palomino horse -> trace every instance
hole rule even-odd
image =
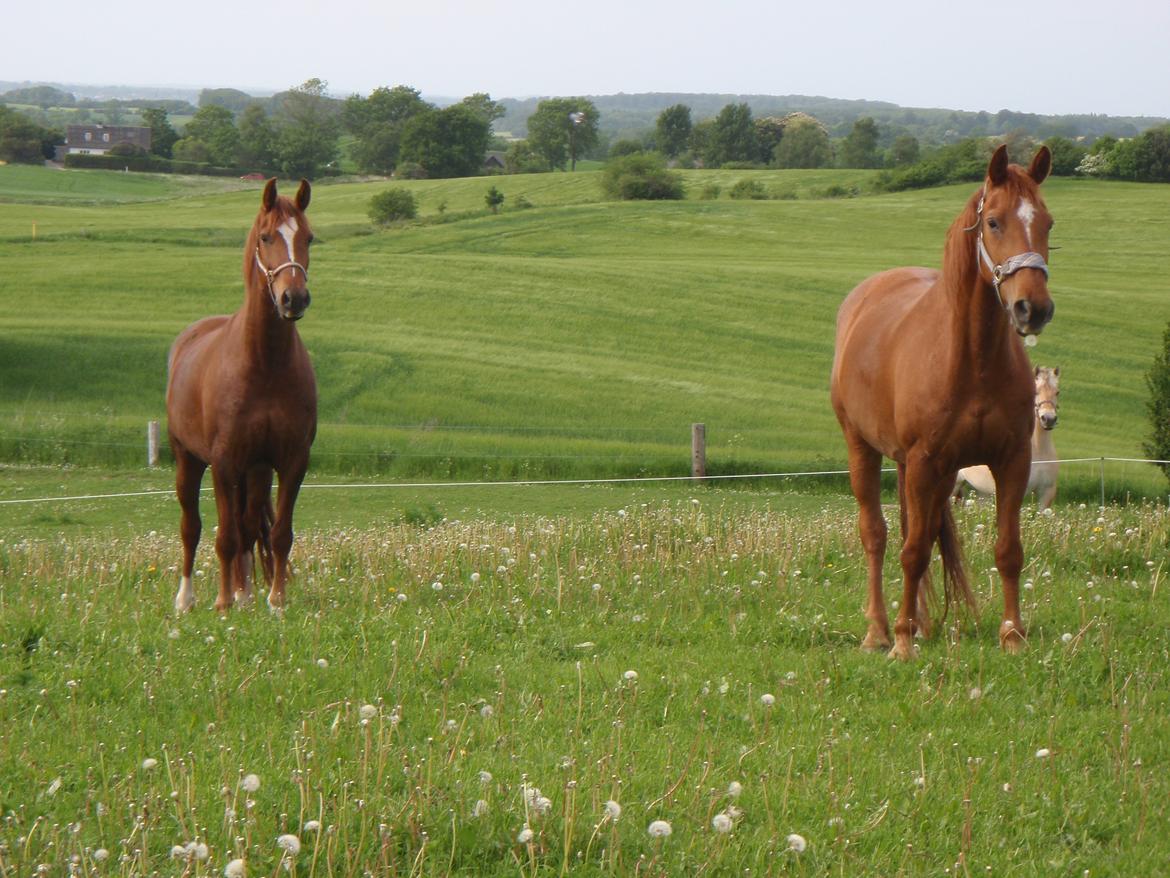
[[[1059,465],[1051,432],[1057,424],[1058,414],[1060,368],[1036,367],[1034,374],[1035,398],[1035,417],[1032,430],[1030,475],[1025,491],[1025,496],[1035,493],[1038,506],[1042,511],[1050,509],[1055,498]],[[984,465],[960,468],[956,485],[956,498],[960,495],[964,481],[980,493],[994,495],[996,491],[995,481],[989,468]]]
[[[882,590],[882,566],[888,531],[880,506],[880,469],[883,455],[896,461],[902,522],[903,597],[894,626],[893,658],[911,659],[915,629],[929,627],[924,579],[936,539],[942,554],[947,604],[957,595],[974,608],[948,499],[960,467],[988,463],[998,485],[996,563],[1003,583],[1004,613],[999,632],[1000,645],[1010,653],[1021,649],[1026,639],[1019,609],[1018,581],[1023,562],[1019,525],[1021,499],[1028,480],[1033,399],[1029,363],[1020,336],[1040,332],[1055,309],[1047,285],[1048,236],[1052,222],[1038,189],[1051,167],[1051,152],[1042,146],[1027,170],[1008,163],[1006,148],[1001,145],[990,160],[984,185],[974,193],[948,231],[941,270],[898,268],[869,277],[851,292],[839,309],[831,387],[832,402],[847,444],[851,485],[860,507],[860,533],[868,564],[867,634],[861,646],[870,650],[890,646],[888,621]]]
[[[215,542],[222,575],[215,609],[225,612],[234,600],[250,599],[254,544],[259,547],[264,574],[270,585],[268,604],[275,609],[283,607],[289,568],[294,504],[308,466],[317,420],[317,393],[314,372],[295,325],[309,305],[307,273],[312,232],[304,213],[310,201],[310,184],[302,179],[294,200],[278,195],[274,178],[264,187],[260,210],[245,243],[243,262],[245,294],[241,309],[229,316],[208,317],[191,325],[178,336],[170,351],[167,399],[168,433],[177,466],[176,489],[182,512],[183,566],[174,608],[181,613],[193,606],[192,568],[201,530],[198,503],[201,479],[207,466],[211,465],[219,525]],[[270,495],[274,470],[279,479],[275,516]]]

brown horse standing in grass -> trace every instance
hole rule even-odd
[[[306,281],[312,232],[305,215],[310,199],[310,184],[302,179],[294,199],[278,196],[275,178],[265,185],[260,210],[244,247],[245,298],[241,307],[234,315],[209,317],[192,324],[180,334],[170,350],[167,397],[168,435],[176,463],[176,490],[181,507],[182,573],[174,608],[181,613],[193,606],[192,569],[200,535],[199,492],[204,470],[211,465],[219,523],[215,541],[222,576],[215,608],[224,613],[234,601],[251,598],[253,546],[258,546],[272,609],[283,608],[289,569],[294,504],[307,469],[317,422],[317,392],[313,367],[295,326],[311,301]],[[279,478],[275,515],[270,497],[274,471]]]
[[[1048,289],[1048,237],[1052,222],[1038,189],[1051,167],[1051,152],[1042,146],[1027,170],[1010,163],[1002,145],[990,160],[984,185],[974,193],[948,231],[941,270],[897,268],[866,279],[851,292],[839,309],[831,389],[832,402],[847,444],[851,485],[860,507],[860,533],[868,564],[868,630],[862,646],[871,650],[890,647],[888,620],[882,590],[882,566],[888,531],[880,506],[880,472],[883,455],[896,461],[902,524],[903,597],[894,626],[893,658],[911,659],[915,630],[929,628],[927,575],[933,543],[938,542],[942,556],[947,604],[956,596],[975,608],[948,500],[960,467],[987,463],[998,486],[996,562],[1003,586],[1004,613],[998,636],[1003,650],[1016,653],[1026,643],[1019,608],[1018,584],[1023,558],[1019,527],[1020,504],[1029,479],[1033,409],[1031,370],[1020,336],[1041,332],[1055,310]]]

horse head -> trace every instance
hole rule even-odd
[[[1037,366],[1034,371],[1035,389],[1035,408],[1037,420],[1042,428],[1046,430],[1051,430],[1056,426],[1058,417],[1057,413],[1059,398],[1059,383],[1060,371],[1059,367],[1051,368]]]
[[[1002,144],[993,155],[976,212],[976,222],[969,230],[977,231],[977,263],[981,278],[994,287],[1014,329],[1022,335],[1039,333],[1053,316],[1054,304],[1048,290],[1048,238],[1053,221],[1039,192],[1039,186],[1047,177],[1051,168],[1051,153],[1045,145],[1039,149],[1027,170],[1008,163],[1007,149]]]
[[[302,180],[293,200],[278,194],[274,177],[264,187],[261,207],[249,236],[244,258],[244,275],[250,286],[256,280],[271,299],[278,315],[285,320],[294,321],[302,317],[310,302],[307,278],[310,245],[314,237],[305,215],[310,200],[311,188],[307,180]]]

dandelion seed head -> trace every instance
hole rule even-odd
[[[92,855],[92,859],[97,862],[102,862],[109,858],[109,851],[104,848],[97,848]]]
[[[282,850],[290,857],[295,857],[300,853],[301,847],[301,841],[296,835],[290,834],[282,834],[277,839],[277,846]]]
[[[654,838],[664,838],[669,837],[672,833],[672,828],[670,823],[664,820],[654,820],[649,825],[647,831],[650,836]]]
[[[742,792],[743,787],[741,783],[737,781],[733,781],[729,784],[727,792],[730,797],[737,798]]]
[[[360,707],[359,714],[362,720],[371,720],[377,717],[378,713],[378,709],[375,705],[366,703]]]
[[[1048,758],[1051,754],[1050,748],[1039,748],[1034,755],[1038,759],[1043,759]]]
[[[246,866],[245,861],[241,858],[237,858],[230,861],[224,868],[224,874],[225,878],[246,878]]]
[[[624,672],[623,679],[630,682],[635,682],[638,678],[638,673],[634,670],[631,669]]]
[[[245,791],[250,793],[258,790],[260,786],[260,778],[255,773],[251,773],[244,776],[240,782],[240,787]]]
[[[765,693],[760,696],[760,703],[765,707],[770,707],[774,705],[775,701],[775,697],[770,693]]]
[[[717,833],[724,834],[730,832],[733,824],[732,818],[725,812],[720,812],[713,817],[712,822],[712,827]]]
[[[475,803],[472,810],[472,817],[477,818],[484,816],[488,810],[488,803],[483,799],[478,799]]]
[[[532,839],[534,835],[533,831],[529,827],[525,826],[519,833],[517,837],[517,842],[521,844],[528,844]]]
[[[314,833],[319,831],[321,827],[320,821],[313,819],[305,822],[302,830],[307,833]]]
[[[604,806],[604,809],[606,814],[610,820],[615,822],[619,820],[622,812],[622,808],[620,804],[613,800],[607,800]]]
[[[807,847],[807,842],[804,837],[796,833],[792,833],[787,836],[786,840],[788,845],[788,849],[793,851],[798,854],[804,852]]]
[[[141,765],[143,770],[149,771],[158,766],[158,760],[152,757],[149,757],[144,759]]]

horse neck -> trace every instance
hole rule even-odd
[[[258,268],[247,274],[245,289],[245,301],[238,312],[243,346],[249,357],[259,366],[276,366],[285,362],[296,335],[295,323],[280,318],[266,280]]]
[[[1056,455],[1054,442],[1052,436],[1052,431],[1044,429],[1037,418],[1033,424],[1032,445],[1032,460],[1054,460]]]
[[[1013,346],[1019,343],[994,286],[984,280],[978,266],[974,237],[965,230],[969,216],[965,213],[956,220],[949,231],[944,256],[943,280],[952,323],[952,336],[956,345],[956,380],[966,381],[973,375],[995,372],[1010,360]]]

